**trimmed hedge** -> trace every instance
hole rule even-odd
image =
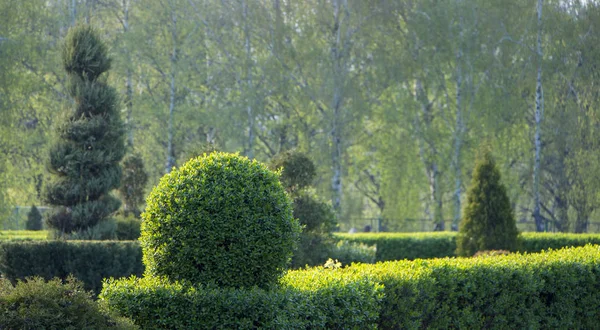
[[[255,329],[259,328],[274,329],[374,329],[376,324],[378,305],[381,299],[381,286],[364,279],[351,280],[336,277],[335,271],[321,267],[315,272],[318,276],[306,277],[301,281],[275,289],[267,290],[256,287],[240,289],[185,285],[178,283],[171,283],[165,279],[146,277],[106,281],[99,298],[110,309],[130,318],[143,329]]]
[[[423,233],[359,233],[355,234],[339,233],[334,234],[338,239],[372,246],[376,246],[376,261],[388,261],[408,259],[408,260],[451,257],[455,255],[457,234],[453,232],[427,232]],[[557,249],[565,247],[572,247],[583,246],[587,244],[600,244],[600,234],[545,233],[524,232],[519,237],[519,251],[532,253],[550,249]]]
[[[441,328],[547,329],[561,328],[576,329],[596,328],[600,312],[600,246],[587,246],[532,254],[517,254],[486,257],[384,262],[376,264],[357,264],[344,268],[329,262],[330,268],[321,267],[289,272],[280,280],[280,289],[266,290],[257,288],[241,289],[187,286],[155,278],[111,280],[106,281],[99,299],[110,309],[132,319],[143,329],[206,329],[225,328],[248,329],[262,328],[273,329],[394,329]]]
[[[515,254],[503,256],[387,262],[375,264],[358,264],[336,271],[336,279],[351,282],[366,279],[383,286],[384,294],[380,306],[377,326],[382,329],[453,328],[478,329],[486,328],[503,329],[586,329],[597,328],[600,315],[600,246],[589,246],[566,249],[537,254]],[[307,283],[319,277],[319,270],[308,270],[289,272],[283,280],[293,286],[297,283]]]
[[[0,273],[14,284],[17,280],[21,280],[31,276],[40,276],[47,280],[57,277],[64,280],[71,274],[84,283],[84,288],[98,293],[101,288],[103,278],[114,277],[126,277],[132,274],[142,275],[144,268],[142,262],[142,252],[138,243],[133,241],[2,241],[0,245]]]

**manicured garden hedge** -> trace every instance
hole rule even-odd
[[[456,244],[456,232],[427,232],[425,233],[360,233],[356,234],[336,233],[335,235],[338,239],[372,246],[376,246],[376,261],[409,260],[420,259],[439,258],[455,256]],[[550,248],[555,249],[566,247],[583,246],[587,244],[600,244],[600,234],[542,233],[532,233],[528,232],[520,234],[519,241],[519,252],[539,252]]]
[[[504,329],[581,329],[596,328],[600,313],[600,246],[587,246],[534,254],[516,254],[504,256],[385,262],[376,264],[357,264],[344,268],[329,269],[321,267],[289,272],[284,276],[279,289],[227,289],[186,287],[180,284],[171,284],[155,278],[111,280],[106,282],[100,298],[110,309],[130,318],[143,329],[202,329],[226,328],[249,329],[257,328],[278,329],[374,329],[458,328],[477,329],[485,328]]]
[[[83,282],[86,290],[92,290],[98,293],[101,288],[103,278],[114,277],[126,277],[132,274],[142,275],[144,268],[142,262],[142,253],[138,242],[130,241],[2,241],[0,245],[0,274],[14,283],[19,279],[23,279],[30,276],[39,276],[48,280],[57,277],[65,280],[70,273]]]
[[[514,255],[487,257],[386,262],[375,264],[357,264],[337,271],[337,280],[354,281],[365,279],[384,285],[384,296],[381,302],[377,324],[380,329],[428,328],[441,329],[454,328],[477,329],[487,328],[500,329],[580,329],[597,328],[600,315],[600,246],[590,246],[566,249],[537,254]],[[291,285],[312,280],[319,277],[319,269],[289,272],[283,280]]]
[[[170,283],[163,279],[147,277],[107,281],[100,296],[101,301],[112,310],[129,317],[143,329],[350,329],[374,329],[378,315],[377,311],[381,296],[381,286],[362,278],[351,280],[347,278],[337,278],[334,271],[320,268],[318,277],[307,277],[291,285],[266,290],[257,287],[241,289],[194,286],[187,286],[180,283]]]

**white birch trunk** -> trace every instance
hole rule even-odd
[[[248,19],[248,4],[246,0],[242,0],[244,26],[246,61],[246,91],[247,89],[246,98],[246,103],[247,101],[246,109],[248,120],[248,131],[247,150],[246,154],[248,158],[254,158],[254,153],[253,153],[255,136],[254,127],[254,116],[252,102],[252,97],[256,97],[252,93],[253,88],[252,75],[252,67],[251,40],[250,29]]]
[[[542,14],[543,0],[537,0],[537,23],[538,27],[537,36],[537,45],[536,50],[538,59],[537,70],[535,108],[535,124],[534,145],[535,149],[533,175],[533,186],[534,208],[533,215],[537,232],[544,231],[544,222],[541,215],[539,185],[540,178],[541,156],[542,149],[541,138],[541,124],[543,113],[543,103],[542,70],[542,60],[543,56],[541,40],[542,28]]]
[[[461,154],[463,134],[465,127],[463,116],[462,101],[462,93],[463,75],[461,67],[462,54],[462,50],[459,45],[456,57],[456,114],[454,138],[454,147],[453,162],[455,173],[454,206],[454,211],[453,226],[457,227],[461,218],[461,196],[462,182],[461,159]]]
[[[170,91],[169,111],[168,130],[167,153],[167,158],[165,170],[165,173],[169,173],[175,165],[175,160],[173,144],[173,126],[175,106],[176,78],[177,46],[176,48],[177,33],[177,29],[176,25],[177,21],[176,17],[174,13],[172,13],[172,35],[173,47],[171,56]]]
[[[429,202],[427,203],[425,212],[430,221],[434,223],[435,230],[445,230],[445,224],[443,220],[443,202],[441,198],[441,193],[439,185],[439,174],[438,165],[436,161],[436,151],[429,147],[430,151],[426,154],[425,145],[427,141],[426,134],[421,128],[421,120],[427,133],[431,130],[432,118],[430,102],[423,87],[420,79],[415,80],[415,97],[420,104],[422,119],[417,118],[416,126],[418,130],[419,148],[419,152],[421,160],[424,166],[429,185]],[[433,214],[430,210],[431,205],[433,208]]]
[[[130,52],[127,49],[127,59],[126,80],[125,84],[126,90],[125,98],[126,114],[125,122],[127,127],[127,146],[131,149],[133,149],[134,142],[133,137],[132,109],[133,105],[132,103],[133,97],[132,76]],[[122,0],[123,14],[123,33],[126,34],[129,32],[129,12],[130,0]]]
[[[343,92],[343,81],[342,77],[344,68],[342,67],[340,54],[342,50],[340,19],[341,13],[341,0],[334,0],[334,10],[335,42],[331,49],[331,54],[333,66],[333,95],[331,108],[333,112],[331,135],[332,149],[332,169],[333,173],[332,180],[332,186],[333,194],[332,203],[335,210],[339,214],[341,210],[341,204],[343,191],[342,180],[342,161],[341,163],[342,152],[341,111]]]

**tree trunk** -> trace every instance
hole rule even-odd
[[[245,46],[246,56],[246,103],[247,101],[246,109],[248,120],[248,137],[246,154],[248,158],[253,158],[255,154],[253,153],[255,136],[254,129],[254,116],[252,102],[254,95],[253,96],[252,67],[251,38],[248,15],[248,1],[243,0],[242,5],[244,25]]]
[[[462,138],[463,140],[464,125],[462,109],[462,87],[463,79],[461,67],[462,51],[459,46],[456,57],[456,115],[455,126],[454,147],[453,162],[455,173],[454,207],[453,227],[457,227],[461,218],[461,197],[462,181],[461,160]]]
[[[168,125],[167,159],[165,169],[165,173],[169,173],[175,165],[175,158],[173,144],[173,126],[175,106],[176,79],[177,49],[176,45],[177,39],[177,29],[176,25],[177,21],[176,17],[174,13],[172,13],[172,35],[173,47],[171,57],[171,70],[170,77],[171,79],[170,86],[169,118]]]
[[[127,63],[126,76],[126,80],[125,84],[126,90],[125,96],[126,116],[125,121],[127,128],[127,147],[132,151],[134,143],[133,136],[132,109],[133,92],[132,81],[131,59],[129,50],[126,50]],[[129,12],[130,0],[122,0],[123,14],[123,33],[126,34],[129,32]]]
[[[445,230],[445,224],[443,218],[443,202],[441,198],[441,191],[439,185],[439,178],[440,174],[436,160],[436,152],[431,145],[427,153],[425,144],[430,142],[426,135],[431,129],[433,116],[430,102],[420,79],[416,79],[415,84],[415,97],[421,108],[421,118],[417,117],[417,121],[416,125],[418,131],[419,147],[419,153],[425,169],[425,173],[428,179],[429,185],[429,200],[425,212],[428,216],[430,220],[434,225],[434,230],[439,231]],[[433,213],[428,209],[433,205]],[[421,122],[424,124],[424,131],[421,127]]]
[[[542,10],[543,0],[538,0],[537,5],[537,23],[538,27],[537,36],[537,55],[538,59],[537,68],[536,91],[535,106],[535,126],[534,145],[535,149],[533,175],[533,187],[534,207],[533,216],[535,223],[536,231],[540,232],[545,230],[544,222],[541,215],[540,202],[539,182],[540,180],[540,164],[542,148],[541,137],[541,124],[543,112],[543,100],[542,73],[542,59],[543,57],[541,39],[542,29]]]
[[[331,54],[333,66],[333,95],[331,108],[333,112],[332,125],[331,131],[332,165],[333,176],[332,177],[332,184],[333,196],[332,201],[333,207],[338,214],[341,210],[342,190],[342,144],[341,119],[343,91],[343,79],[342,77],[344,69],[342,63],[342,49],[340,20],[341,12],[341,0],[334,0],[334,28],[333,32],[335,37],[335,41],[331,49]]]

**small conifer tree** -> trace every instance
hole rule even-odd
[[[26,230],[33,230],[37,231],[42,229],[42,216],[38,209],[34,204],[27,215]]]
[[[118,188],[121,177],[121,168],[119,164],[125,153],[125,128],[119,114],[118,105],[118,98],[115,90],[107,84],[105,72],[110,69],[111,61],[107,55],[107,48],[93,28],[83,25],[74,27],[68,32],[62,54],[64,67],[68,75],[68,91],[74,101],[72,108],[59,121],[56,143],[50,150],[49,170],[53,175],[45,190],[45,198],[47,203],[56,207],[47,219],[48,226],[63,235],[86,230],[109,218],[120,206],[120,201],[110,194],[111,190]]]
[[[473,173],[471,185],[467,193],[467,202],[465,206],[457,240],[457,256],[473,256],[477,251],[494,250],[507,250],[512,251],[516,250],[519,235],[511,205],[505,188],[501,181],[500,173],[488,148],[483,148],[478,155]]]

